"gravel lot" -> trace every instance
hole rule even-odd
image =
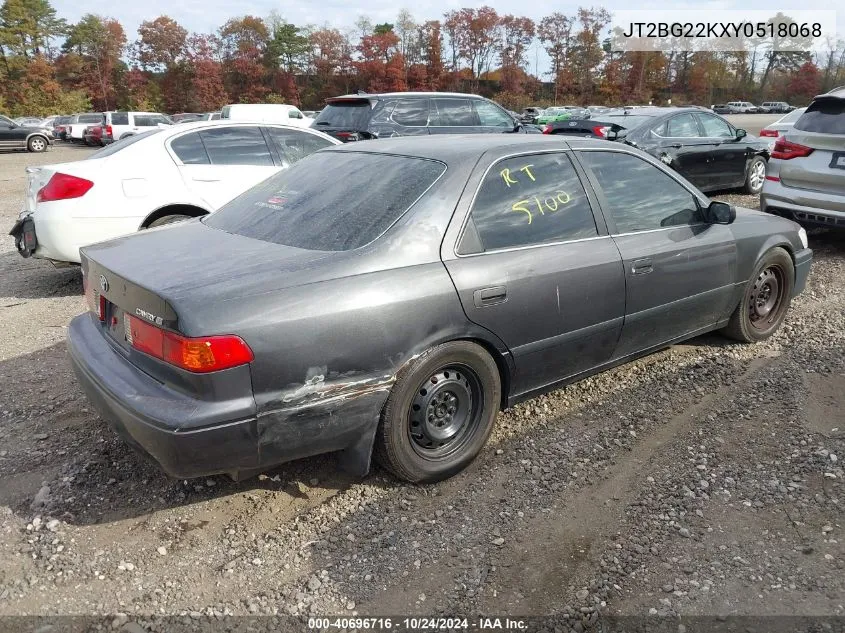
[[[128,618],[155,629],[154,615],[180,615],[188,622],[231,614],[503,614],[560,616],[555,631],[584,630],[601,614],[694,616],[783,615],[845,616],[845,413],[845,235],[814,231],[810,237],[816,256],[807,291],[794,302],[785,326],[770,342],[749,346],[730,343],[717,335],[702,337],[531,401],[501,414],[492,440],[470,470],[438,486],[401,485],[377,469],[362,482],[338,473],[332,456],[293,463],[244,483],[220,477],[197,481],[171,481],[121,443],[92,412],[72,376],[63,343],[68,320],[84,308],[78,271],[18,257],[8,236],[0,250],[0,615],[105,614],[104,627],[119,628]],[[0,154],[0,225],[11,228],[23,197],[25,165],[77,159],[88,150],[60,147],[45,155]],[[718,197],[755,208],[755,197],[730,194]]]

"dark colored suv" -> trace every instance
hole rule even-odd
[[[501,107],[488,99],[473,94],[426,92],[407,92],[376,94],[363,93],[346,95],[328,99],[325,106],[311,126],[344,142],[386,137],[437,134],[498,133],[527,132],[522,123],[516,120]]]

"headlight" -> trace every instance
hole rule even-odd
[[[800,227],[798,232],[799,238],[804,248],[808,248],[808,238],[806,230],[802,227]]]

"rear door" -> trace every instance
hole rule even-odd
[[[568,151],[528,153],[495,161],[482,157],[474,177],[461,199],[455,217],[464,218],[466,223],[457,245],[444,243],[443,258],[468,318],[503,340],[513,354],[517,371],[511,393],[520,394],[535,390],[600,365],[610,358],[620,333],[624,310],[625,279],[619,252],[606,232],[603,220],[592,212],[595,200],[585,188]]]
[[[788,141],[812,149],[810,155],[778,161],[780,181],[785,186],[829,194],[845,195],[845,97],[824,96],[814,100],[784,137]]]
[[[737,186],[744,182],[747,157],[747,145],[736,137],[736,130],[726,121],[720,117],[705,113],[696,113],[704,135],[709,144],[711,155],[706,163],[708,175],[708,187],[716,188],[720,187],[725,188]]]
[[[712,171],[713,151],[717,145],[711,140],[703,137],[694,113],[686,112],[671,117],[651,131],[657,147],[650,152],[662,161],[669,165],[698,187],[710,187],[713,178]]]
[[[183,134],[169,141],[170,150],[176,161],[182,177],[188,188],[201,198],[210,209],[215,210],[238,195],[277,172],[281,167],[275,163],[260,125],[232,125],[223,127],[212,127]]]

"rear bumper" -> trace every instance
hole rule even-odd
[[[760,198],[760,203],[762,211],[789,218],[803,224],[812,224],[822,226],[845,228],[845,191],[841,194],[818,192],[784,186],[781,182],[766,180],[763,187]]]
[[[807,248],[796,252],[794,256],[795,266],[795,281],[793,291],[793,298],[804,291],[809,276],[813,255],[812,249]]]

